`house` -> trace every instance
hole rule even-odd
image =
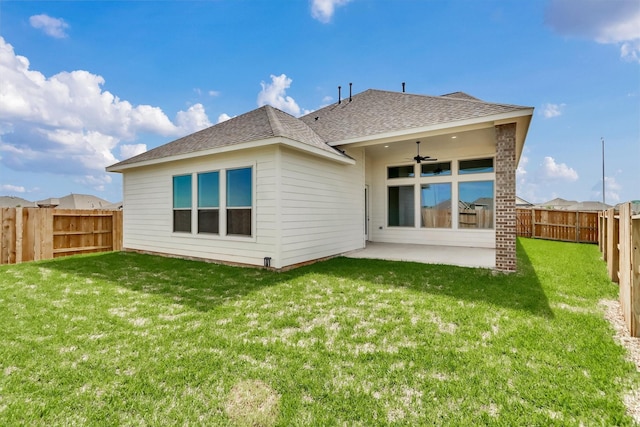
[[[597,201],[585,201],[579,202],[568,206],[562,209],[564,210],[573,211],[600,211],[607,210],[613,206]]]
[[[515,271],[515,174],[534,108],[486,102],[460,92],[438,97],[370,89],[298,118],[267,105],[107,167],[107,171],[123,173],[124,243],[125,249],[251,265],[266,265],[280,269],[362,248],[369,242],[403,243],[486,248],[495,248],[495,266],[497,270]],[[449,217],[453,220],[424,221],[428,215]],[[477,199],[483,202],[482,208],[471,206]]]
[[[74,209],[83,209],[88,210],[101,209],[114,210],[111,202],[92,195],[80,194],[72,194],[59,198],[49,198],[36,202],[37,206],[43,208]]]
[[[555,199],[539,204],[533,207],[540,209],[565,210],[570,211],[602,211],[610,208],[611,206],[598,201],[582,201],[584,202],[571,201],[560,198],[555,198]]]
[[[516,196],[516,207],[521,208],[533,207],[534,205],[526,200],[518,196]]]
[[[34,202],[27,200],[23,198],[12,196],[0,196],[0,208],[4,208],[27,207],[36,207],[36,204]]]
[[[566,208],[579,202],[576,201],[566,200],[562,198],[556,198],[549,201],[535,205],[534,207],[540,209],[562,210],[566,210]]]

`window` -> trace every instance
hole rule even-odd
[[[451,175],[451,162],[443,162],[439,163],[429,163],[421,164],[421,177],[440,176],[444,176]]]
[[[428,229],[495,229],[494,172],[494,158],[482,158],[450,161],[444,160],[411,165],[387,165],[387,227],[404,227]]]
[[[494,206],[494,181],[473,181],[469,182],[459,182],[459,228],[467,228],[488,229],[493,228]]]
[[[198,173],[198,233],[206,233],[219,234],[219,172]]]
[[[227,234],[251,236],[252,232],[252,168],[239,169],[227,170],[226,174],[227,216]]]
[[[414,200],[414,185],[409,186],[392,186],[388,187],[388,226],[415,227],[414,216],[414,209],[415,205]]]
[[[422,227],[433,228],[451,228],[451,183],[445,183],[421,184],[421,211]]]
[[[191,232],[191,214],[192,202],[191,183],[192,179],[191,175],[173,176],[173,232]]]
[[[459,174],[464,174],[485,173],[494,171],[493,164],[493,158],[487,158],[485,159],[463,160],[459,162]]]
[[[414,168],[413,164],[408,166],[400,166],[388,167],[388,179],[399,178],[414,177],[415,171],[414,173]]]

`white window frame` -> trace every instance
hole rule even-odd
[[[191,238],[208,240],[213,241],[230,241],[253,242],[257,242],[257,162],[230,162],[221,164],[219,168],[204,169],[176,172],[169,177],[172,190],[173,188],[173,177],[178,176],[191,175],[192,204],[191,209],[191,233],[185,232],[173,232],[173,189],[170,193],[171,203],[171,211],[170,232],[172,236],[179,237],[183,237],[187,236]],[[239,235],[227,235],[227,217],[226,213],[227,207],[227,170],[250,168],[252,172],[252,190],[251,198],[252,202],[251,211],[251,236]],[[219,183],[220,187],[219,202],[219,234],[207,233],[198,233],[198,202],[197,198],[198,194],[197,175],[200,173],[207,173],[209,172],[219,172]]]

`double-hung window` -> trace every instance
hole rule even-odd
[[[198,233],[202,233],[219,234],[219,184],[219,171],[203,173],[198,174]]]
[[[226,189],[227,201],[226,205],[227,229],[227,234],[248,236],[252,236],[252,168],[243,168],[241,169],[232,169],[226,171]]]
[[[192,198],[192,176],[190,175],[173,176],[173,232],[191,232],[191,220]]]

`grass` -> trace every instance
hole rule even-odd
[[[239,268],[128,253],[111,253],[0,267],[0,425],[238,425],[242,426],[299,425],[632,425],[623,405],[623,395],[639,381],[633,365],[625,360],[624,350],[613,342],[613,330],[603,318],[599,300],[617,298],[617,288],[609,282],[595,246],[519,239],[519,273],[506,276],[486,270],[422,264],[338,258],[284,273]]]

